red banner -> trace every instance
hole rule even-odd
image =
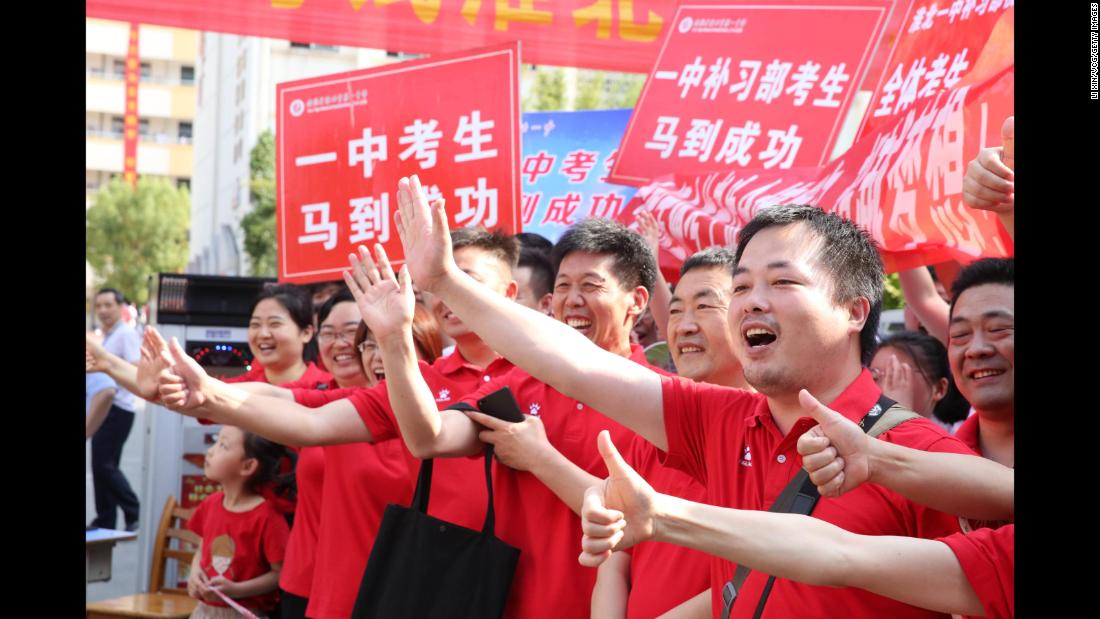
[[[430,197],[446,198],[452,227],[481,225],[517,233],[520,217],[518,43],[511,44],[276,85],[277,115],[277,211],[279,280],[299,283],[338,279],[356,245],[382,243],[395,262],[402,262],[402,248],[392,221],[397,208],[396,190],[398,178],[418,173]]]
[[[667,173],[692,174],[741,168],[788,169],[796,166],[823,166],[828,160],[853,97],[869,65],[888,18],[891,0],[803,0],[760,5],[744,0],[740,2],[700,3],[679,6],[625,133],[611,177],[612,182],[637,185]]]
[[[908,0],[901,22],[901,29],[877,83],[858,135],[862,136],[891,122],[916,104],[934,96],[940,91],[954,87],[974,71],[973,81],[982,81],[1013,61],[1013,0],[973,0],[937,3],[926,0]],[[979,54],[984,57],[979,64]]]
[[[1014,65],[1010,65],[981,84],[962,83],[915,104],[889,124],[867,135],[825,169],[735,171],[718,175],[670,177],[640,189],[620,220],[631,224],[638,207],[653,212],[663,227],[661,265],[668,272],[694,252],[712,245],[734,246],[737,233],[762,207],[794,203],[819,205],[866,228],[880,245],[888,272],[951,260],[967,263],[979,257],[1012,255],[1012,245],[994,213],[966,208],[961,198],[966,162],[977,154],[983,136],[986,144],[999,143],[1000,121],[1012,113]],[[987,127],[985,137],[967,127]]]
[[[86,0],[86,16],[330,45],[344,45],[413,53],[437,54],[521,40],[526,62],[632,72],[648,72],[656,55],[657,42],[676,7],[676,0]]]
[[[138,90],[140,79],[139,40],[139,27],[137,23],[131,23],[129,28],[128,49],[125,62],[124,84],[125,88],[124,133],[123,140],[124,154],[123,177],[132,187],[136,187],[137,175],[137,152],[139,133],[138,106]]]

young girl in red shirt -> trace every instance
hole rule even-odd
[[[225,425],[219,432],[216,442],[208,449],[203,471],[208,478],[221,484],[223,490],[205,498],[186,525],[203,539],[193,558],[188,584],[188,594],[201,601],[191,617],[195,619],[227,619],[241,617],[218,593],[223,594],[259,617],[267,617],[276,605],[278,580],[289,532],[286,520],[263,495],[265,486],[274,486],[277,494],[293,492],[293,482],[279,476],[280,462],[287,454],[284,447],[233,426]]]

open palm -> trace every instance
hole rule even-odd
[[[454,268],[449,228],[442,198],[429,204],[417,175],[399,180],[397,196],[399,210],[395,222],[404,249],[406,262],[412,279],[419,287],[430,291],[436,283],[445,277],[449,269]]]
[[[407,269],[402,267],[400,278],[394,276],[392,267],[382,246],[375,244],[377,264],[371,257],[366,247],[359,246],[359,256],[349,255],[350,270],[344,271],[343,276],[356,301],[363,319],[377,339],[403,332],[411,327],[415,308],[415,299]]]

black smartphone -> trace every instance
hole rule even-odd
[[[476,401],[480,412],[510,422],[522,422],[525,418],[509,387],[504,387]]]

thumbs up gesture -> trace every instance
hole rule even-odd
[[[579,560],[582,565],[595,567],[611,556],[614,550],[623,550],[653,537],[655,533],[655,514],[659,495],[637,472],[626,463],[612,442],[608,431],[604,430],[597,437],[598,447],[610,474],[605,481],[586,490],[581,511],[582,529],[584,533],[582,540],[582,551]]]
[[[797,449],[803,460],[803,465],[822,496],[836,497],[867,481],[870,476],[870,450],[874,447],[872,438],[866,435],[857,424],[823,405],[807,391],[803,389],[799,394],[799,400],[804,412],[815,419],[819,425],[815,426],[802,435],[797,442]]]

